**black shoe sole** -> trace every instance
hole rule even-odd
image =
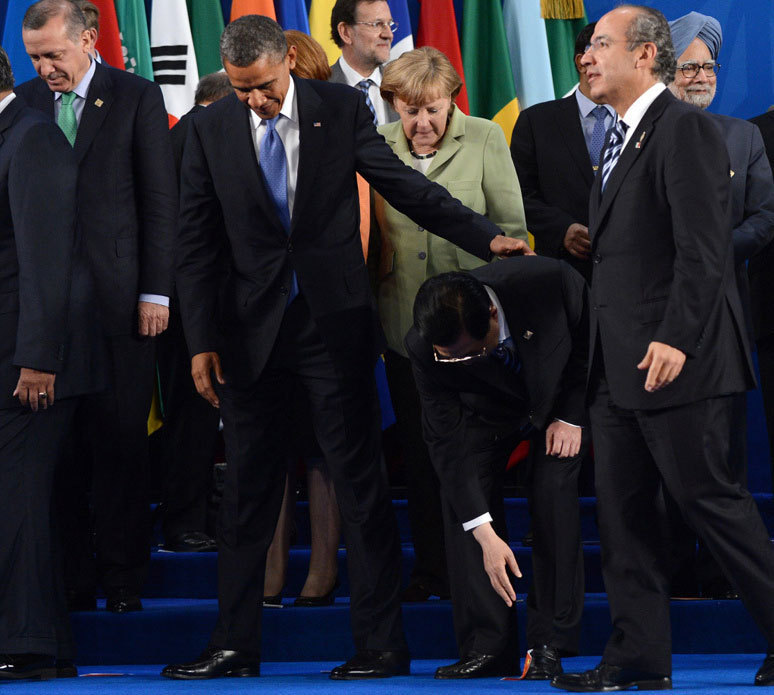
[[[205,680],[223,677],[260,677],[260,670],[252,667],[244,667],[246,668],[234,669],[221,674],[203,675],[181,674],[161,673],[162,676],[175,680]]]
[[[582,686],[573,687],[571,686],[562,686],[551,683],[553,687],[571,692],[613,692],[636,689],[645,691],[666,690],[672,689],[672,683],[671,679],[666,680],[662,679],[656,680],[646,680],[634,681],[619,685],[596,688],[590,688]]]
[[[57,678],[57,669],[52,667],[53,668],[35,669],[27,672],[16,674],[7,672],[0,674],[0,681],[7,680],[9,681],[14,680],[52,680]]]

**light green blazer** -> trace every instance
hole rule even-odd
[[[426,174],[429,179],[445,187],[456,198],[473,210],[486,216],[509,236],[527,240],[527,231],[519,182],[502,129],[492,121],[468,116],[455,107],[447,130]],[[379,270],[380,281],[378,291],[379,311],[389,348],[406,357],[403,339],[413,323],[413,303],[419,288],[425,279],[443,272],[480,267],[484,261],[460,249],[447,241],[427,232],[375,194],[374,211],[381,230],[382,242]],[[378,127],[387,143],[404,163],[413,167],[414,163],[401,121]]]

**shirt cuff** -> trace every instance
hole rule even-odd
[[[463,523],[463,530],[467,532],[472,530],[477,527],[486,523],[491,523],[493,520],[492,516],[487,512],[469,521]]]
[[[562,420],[558,418],[554,418],[555,423],[556,422],[560,422],[569,426],[574,427],[581,429],[582,429],[582,425],[578,425]]]
[[[162,306],[169,307],[169,297],[161,295],[151,294],[143,294],[145,293],[139,295],[139,302],[145,302],[157,304]]]

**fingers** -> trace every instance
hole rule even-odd
[[[651,343],[643,361],[638,365],[638,369],[648,369],[644,389],[649,392],[654,392],[672,383],[680,374],[685,361],[685,355],[680,351],[665,344]]]
[[[646,354],[642,360],[637,366],[637,369],[641,370],[648,369],[651,365],[653,358],[653,354],[654,348],[652,344],[648,348]]]
[[[554,454],[554,429],[549,426],[546,431],[546,452],[549,456]]]
[[[213,369],[217,380],[220,385],[225,384],[225,380],[223,376],[221,364],[217,354],[213,356]]]
[[[219,400],[214,390],[210,376],[208,371],[206,372],[198,372],[193,375],[195,385],[199,394],[214,407],[219,408]]]
[[[522,578],[522,574],[514,555],[512,550],[506,557],[507,564],[512,573],[518,578]],[[514,594],[514,601],[515,599],[515,592]]]
[[[141,310],[138,314],[138,331],[140,335],[144,336],[148,336],[150,331],[149,319]]]
[[[490,581],[492,586],[497,593],[510,608],[513,604],[516,599],[516,595],[509,579],[505,567],[503,563],[497,570],[490,574]]]

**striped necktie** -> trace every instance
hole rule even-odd
[[[370,99],[369,92],[370,85],[375,83],[370,79],[364,79],[357,84],[357,88],[363,93],[365,97],[366,103],[372,113],[374,124],[376,126],[378,126],[378,121],[373,103]]]
[[[495,347],[491,352],[492,357],[500,362],[508,369],[517,373],[520,371],[521,364],[516,352],[516,347],[512,337],[509,336]]]
[[[618,119],[610,131],[610,137],[602,159],[602,172],[601,191],[604,192],[606,186],[610,176],[620,157],[623,146],[626,131],[628,127],[624,122]]]
[[[69,142],[73,147],[76,139],[78,125],[73,103],[77,96],[76,92],[64,92],[61,97],[61,103],[57,123]]]

